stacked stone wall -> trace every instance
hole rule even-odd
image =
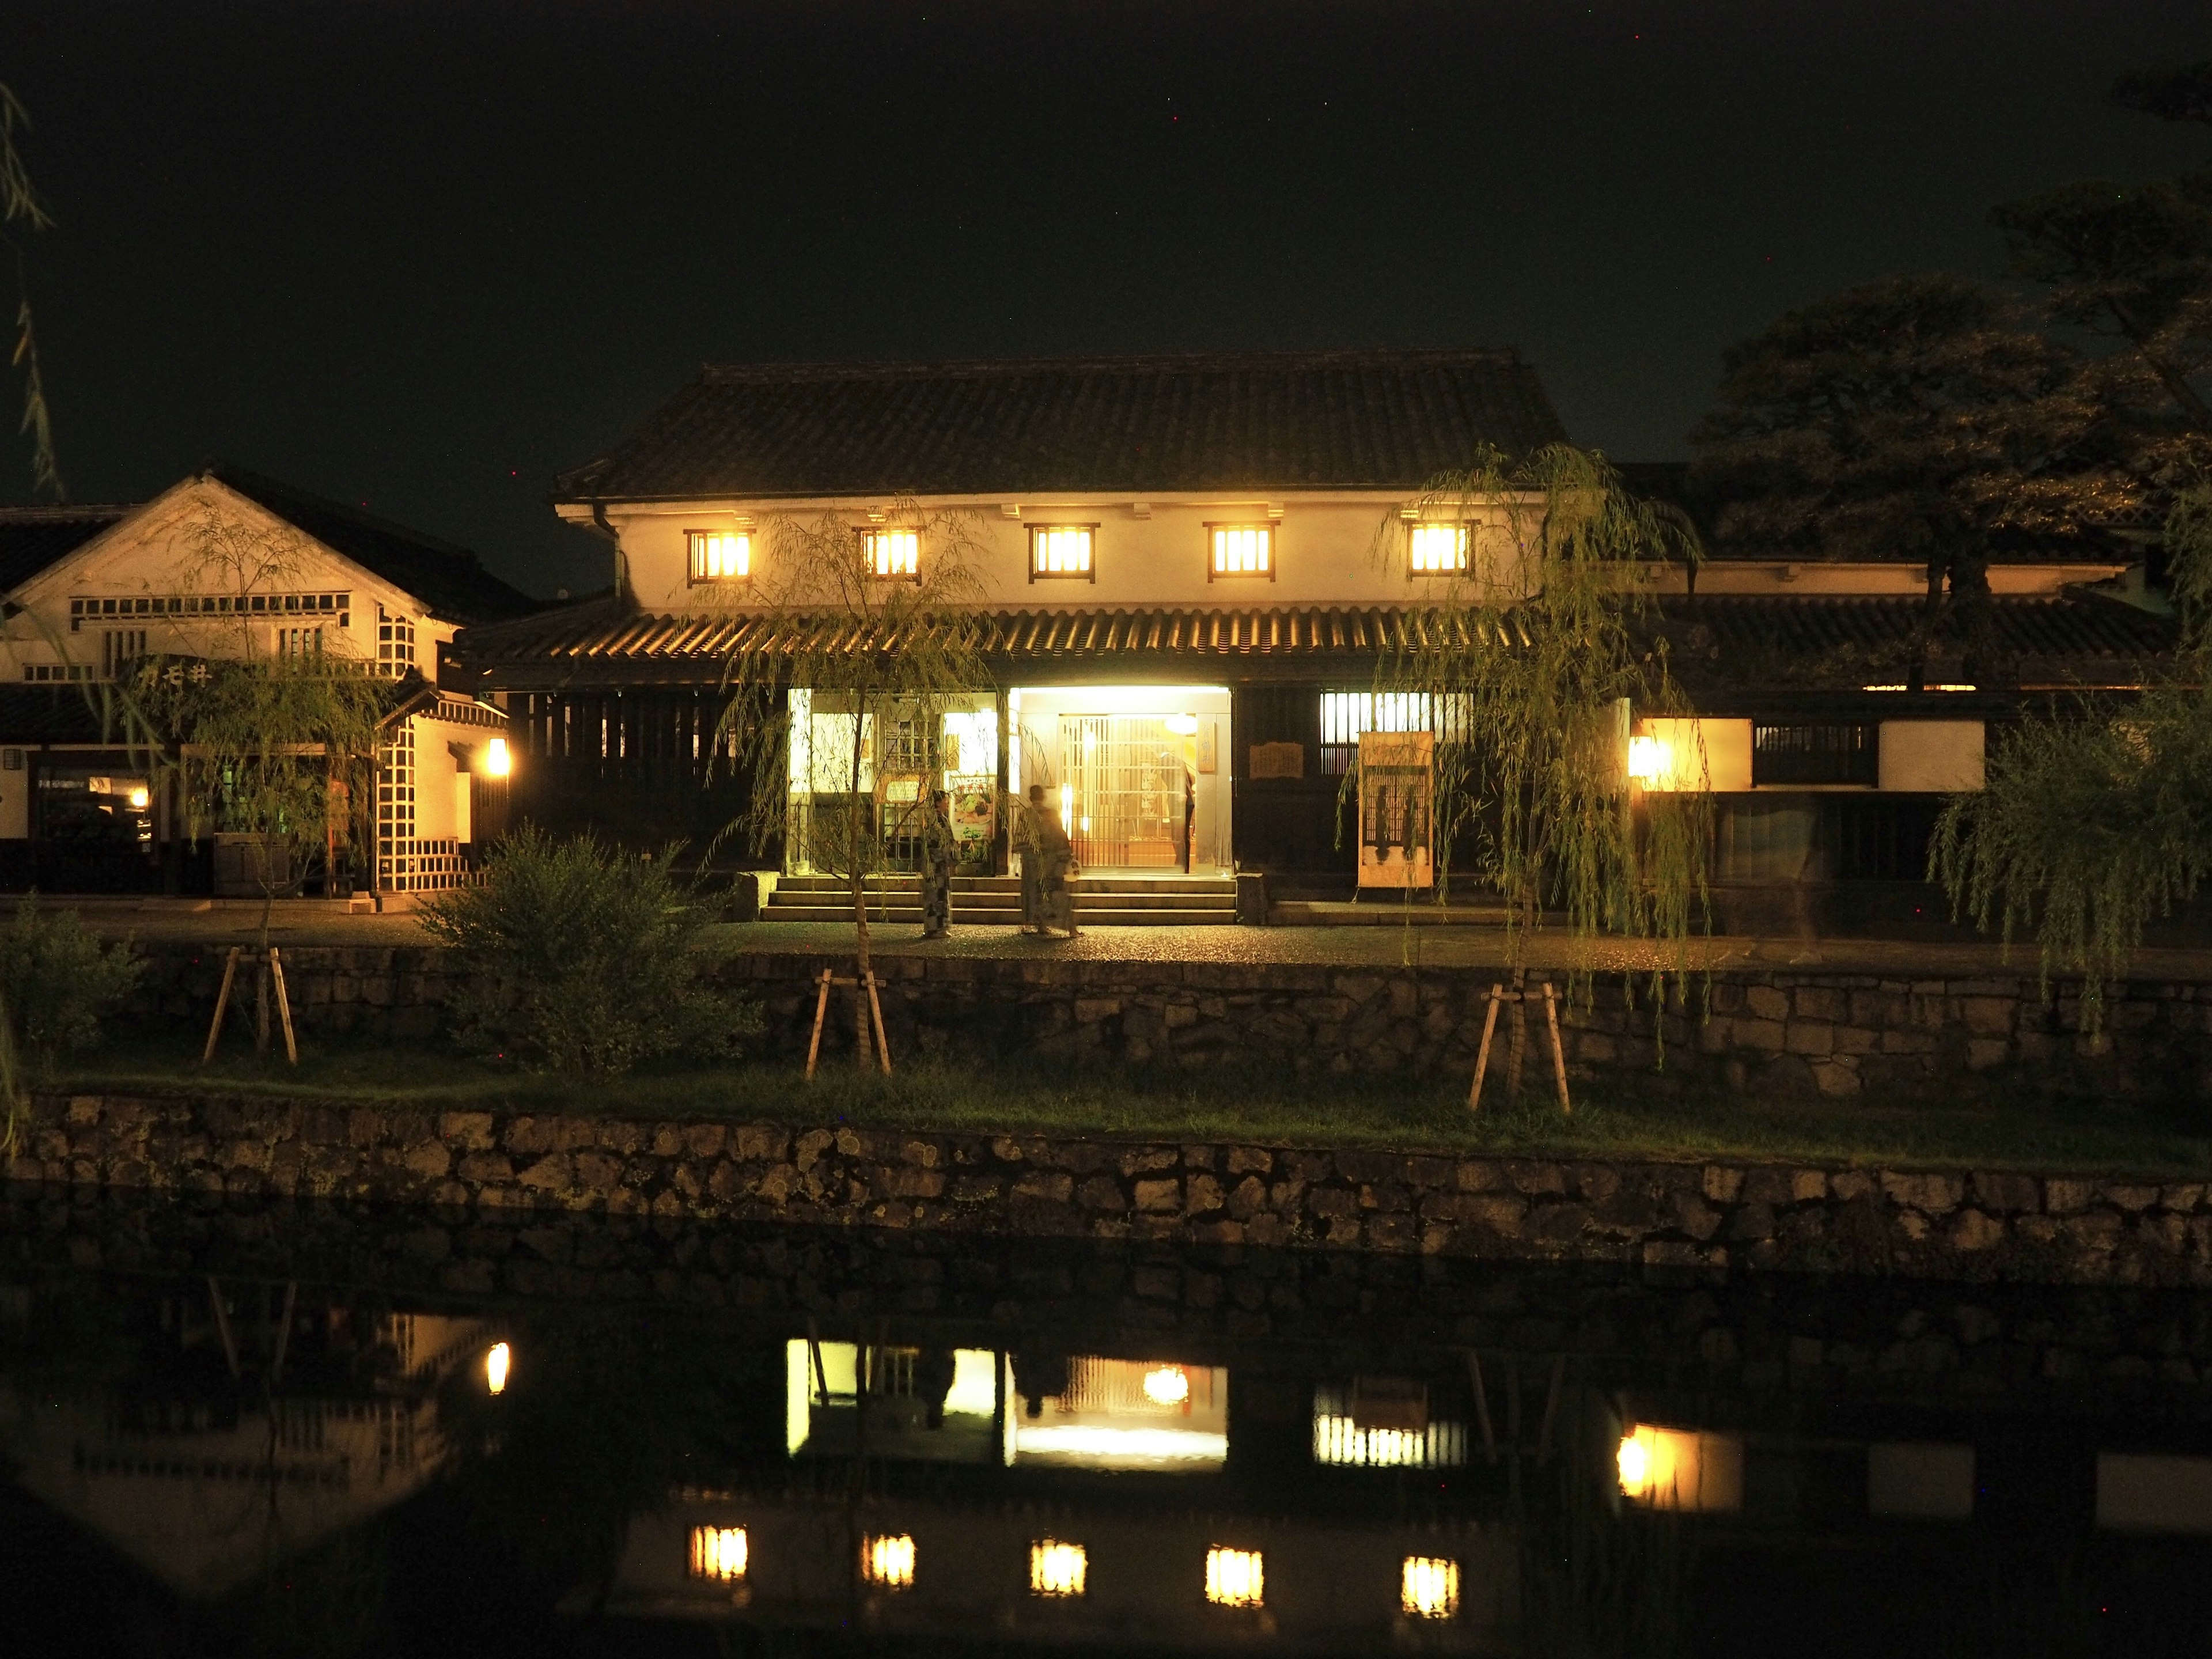
[[[594,1212],[623,1217],[1370,1251],[1389,1255],[1600,1261],[1697,1269],[1732,1267],[2066,1282],[2212,1285],[2212,1209],[2206,1183],[1822,1166],[1516,1159],[1224,1143],[1187,1143],[455,1111],[214,1098],[79,1096],[40,1097],[5,1174],[15,1182],[175,1193],[220,1200],[314,1199],[414,1205],[447,1214]]]

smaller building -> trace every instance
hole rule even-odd
[[[140,659],[311,656],[354,664],[391,685],[375,764],[373,836],[365,803],[354,846],[293,861],[289,886],[327,896],[415,894],[454,884],[504,814],[507,718],[492,702],[439,689],[440,653],[461,626],[518,616],[533,602],[488,573],[465,550],[244,471],[210,466],[141,506],[0,508],[0,889],[70,892],[210,892],[238,886],[222,834],[194,841],[159,755],[128,738],[114,692]]]

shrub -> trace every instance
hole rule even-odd
[[[475,971],[451,1002],[458,1036],[466,1043],[558,1073],[598,1079],[618,1075],[641,1060],[674,1053],[726,1057],[763,1028],[758,1007],[703,983],[694,948],[707,919],[665,857],[640,860],[589,836],[558,840],[526,825],[493,851],[482,884],[437,895],[420,912],[425,928],[436,941],[465,952]]]
[[[51,1076],[63,1054],[92,1046],[98,1041],[100,1018],[133,990],[146,969],[127,940],[106,945],[84,927],[75,909],[42,909],[34,896],[23,900],[0,941],[0,999],[4,999],[9,1035],[17,1053],[29,1060],[39,1074]]]

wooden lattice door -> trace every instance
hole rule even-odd
[[[1085,868],[1182,869],[1186,862],[1186,808],[1188,784],[1182,741],[1160,718],[1070,714],[1060,719],[1062,765],[1069,832],[1079,863]]]

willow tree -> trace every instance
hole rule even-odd
[[[1984,788],[1950,798],[1933,836],[1929,873],[1945,886],[1955,911],[2009,943],[2024,932],[2036,939],[2044,988],[2057,972],[2080,976],[2081,1029],[2093,1036],[2100,1030],[2105,985],[2125,975],[2148,924],[2192,897],[2212,869],[2212,481],[2179,493],[2165,522],[2164,536],[2183,629],[2176,663],[2135,698],[2089,698],[2028,718],[1996,738],[1987,758]]]
[[[1712,810],[1701,756],[1679,757],[1672,769],[1698,787],[1638,796],[1627,774],[1632,714],[1680,714],[1688,704],[1668,668],[1665,646],[1648,630],[1651,565],[1698,557],[1696,533],[1680,514],[1632,495],[1602,456],[1555,444],[1516,461],[1493,451],[1468,469],[1434,478],[1415,504],[1383,520],[1374,541],[1376,560],[1422,586],[1375,673],[1376,692],[1419,699],[1437,730],[1432,827],[1440,896],[1448,896],[1455,856],[1466,853],[1473,878],[1503,898],[1508,964],[1522,977],[1530,943],[1551,911],[1563,915],[1572,946],[1571,982],[1587,996],[1596,940],[1606,936],[1650,939],[1672,946],[1671,960],[1653,973],[1655,996],[1687,972],[1690,937],[1705,927]],[[1445,526],[1444,554],[1413,568],[1408,536],[1418,525]],[[1510,1077],[1516,1087],[1526,1038],[1522,1005],[1512,1004]]]
[[[18,134],[30,129],[29,114],[10,88],[0,82],[0,238],[9,242],[15,255],[19,290],[10,360],[24,378],[23,405],[19,429],[31,440],[33,487],[47,489],[58,500],[64,496],[53,440],[51,413],[46,397],[28,287],[27,260],[16,236],[33,234],[52,227],[52,216],[33,184],[17,143]]]
[[[868,884],[889,867],[883,775],[896,769],[921,775],[921,793],[943,770],[943,716],[988,687],[982,656],[985,546],[980,514],[901,500],[865,526],[834,512],[815,519],[774,518],[757,538],[763,553],[732,605],[743,622],[725,665],[717,750],[750,786],[744,814],[725,833],[740,833],[757,854],[781,841],[799,861],[846,881],[856,928],[856,1054],[865,1066],[872,1054],[867,985],[872,970]]]

